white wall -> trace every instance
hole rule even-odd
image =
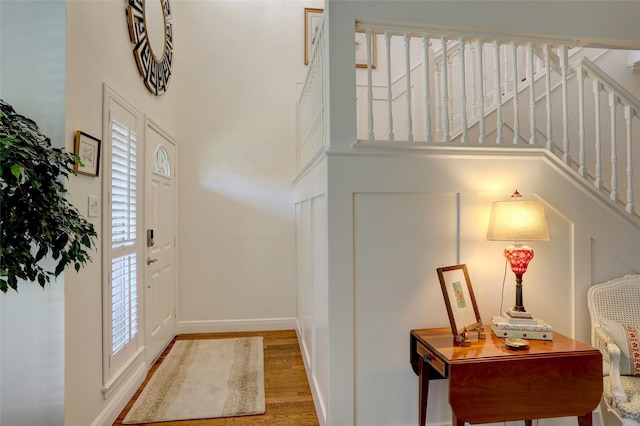
[[[302,81],[306,67],[303,60],[304,4],[290,1],[227,1],[205,2],[188,1],[175,3],[176,20],[185,24],[175,29],[176,73],[180,82],[174,87],[180,94],[178,113],[180,118],[179,159],[179,292],[178,310],[179,330],[183,332],[200,332],[242,329],[291,328],[295,327],[294,248],[294,214],[291,182],[295,172],[295,121],[296,81]]]
[[[64,274],[43,289],[36,283],[19,282],[19,293],[9,289],[8,294],[0,294],[0,424],[14,426],[48,425],[55,426],[64,424],[64,341]],[[11,104],[18,113],[33,119],[44,134],[51,138],[53,147],[64,147],[65,73],[65,3],[61,1],[11,1],[3,0],[0,4],[0,98]]]

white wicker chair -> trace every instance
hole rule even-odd
[[[593,285],[588,292],[588,306],[591,317],[591,335],[592,345],[599,349],[603,356],[603,400],[606,405],[606,409],[615,414],[622,422],[624,426],[640,426],[640,357],[634,363],[634,352],[640,356],[640,275],[627,275],[602,284]],[[604,412],[601,406],[601,421]]]

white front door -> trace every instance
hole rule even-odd
[[[176,334],[176,281],[177,277],[176,262],[176,192],[177,188],[175,174],[176,166],[176,146],[171,137],[152,121],[147,119],[145,126],[145,243],[146,247],[145,266],[145,290],[144,297],[146,361],[151,362],[159,355]]]

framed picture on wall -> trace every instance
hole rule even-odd
[[[469,277],[467,269],[465,264],[437,268],[437,272],[440,282],[450,322],[453,336],[458,336],[466,331],[478,329],[482,323]]]
[[[75,138],[75,146],[74,153],[81,158],[80,159],[81,164],[76,163],[74,166],[74,170],[76,173],[91,176],[98,176],[100,160],[100,147],[101,141],[81,131],[77,131]]]
[[[367,44],[366,33],[358,29],[355,34],[355,60],[357,68],[367,68],[367,53],[366,48]],[[375,34],[372,34],[371,41],[371,68],[374,69],[376,68],[375,46]]]
[[[305,8],[305,36],[304,59],[305,66],[309,63],[312,50],[313,43],[318,32],[322,19],[323,13],[323,9],[315,8]]]
[[[322,21],[323,9],[319,8],[305,8],[305,14],[304,61],[305,65],[309,64],[311,54],[314,42],[320,27]],[[367,55],[366,48],[367,44],[365,31],[357,30],[355,33],[355,62],[357,68],[367,68]],[[375,42],[375,34],[371,39],[371,65],[372,69],[376,69]]]

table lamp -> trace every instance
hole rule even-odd
[[[493,202],[487,234],[487,240],[496,241],[513,241],[513,245],[504,249],[504,255],[509,262],[511,269],[516,277],[516,297],[515,306],[503,314],[507,323],[531,326],[537,326],[540,322],[524,309],[522,291],[522,276],[526,271],[529,263],[534,256],[533,249],[524,245],[522,241],[549,241],[549,233],[545,215],[543,202],[537,201],[523,201],[521,194],[516,190],[509,201]]]

